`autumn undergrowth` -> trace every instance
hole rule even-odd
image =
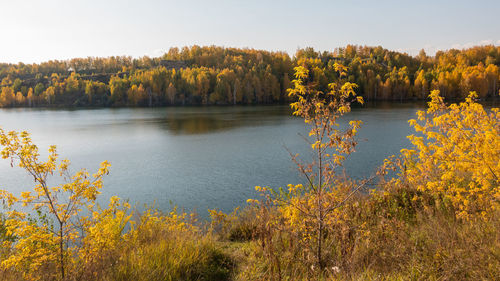
[[[486,219],[480,218],[467,221],[458,220],[446,210],[434,204],[421,209],[418,201],[405,206],[412,200],[406,191],[401,190],[396,193],[376,194],[358,199],[343,210],[344,215],[352,219],[339,221],[335,226],[335,230],[327,233],[325,237],[327,263],[323,272],[318,275],[315,268],[304,262],[304,250],[297,238],[297,233],[281,231],[266,233],[269,237],[254,238],[240,244],[239,251],[232,251],[238,259],[244,258],[238,265],[235,280],[496,280],[500,273],[500,233],[500,213],[496,212]],[[265,250],[272,244],[273,255]],[[222,236],[231,237],[233,229]],[[243,222],[237,224],[247,224]]]

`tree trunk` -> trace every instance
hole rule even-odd
[[[60,258],[59,256],[60,261],[61,279],[63,281],[65,280],[65,273],[64,258],[64,254],[63,235],[63,226],[64,225],[60,224],[59,236],[60,240],[59,242]]]
[[[323,230],[323,218],[320,218],[318,224],[318,235],[317,240],[318,238],[317,245],[317,261],[320,274],[323,270],[322,250],[322,246]],[[322,211],[320,207],[320,216],[322,216],[321,211]]]

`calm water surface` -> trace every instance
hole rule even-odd
[[[286,148],[307,158],[309,147],[299,134],[306,134],[307,130],[302,120],[291,116],[288,106],[257,106],[253,107],[218,107],[87,109],[68,110],[62,109],[0,109],[0,126],[8,130],[28,130],[36,143],[44,152],[50,144],[56,144],[61,157],[71,159],[73,172],[84,166],[94,172],[102,160],[109,160],[112,165],[110,175],[106,178],[100,203],[105,203],[113,195],[128,199],[139,206],[154,203],[160,209],[167,210],[174,204],[185,209],[196,210],[203,216],[208,208],[218,208],[226,212],[256,196],[254,186],[259,185],[277,187],[292,183],[303,182],[290,159]],[[406,138],[412,131],[407,122],[423,106],[416,104],[383,104],[354,109],[346,118],[363,120],[364,124],[359,134],[360,142],[356,151],[346,163],[346,168],[351,175],[358,177],[369,176],[384,159],[410,144]],[[11,168],[9,161],[0,161],[0,188],[15,192],[32,189],[33,181],[19,168]]]

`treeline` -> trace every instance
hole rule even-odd
[[[367,100],[404,100],[425,99],[429,90],[438,89],[446,99],[462,99],[471,91],[476,91],[481,99],[495,97],[499,89],[500,47],[484,46],[461,50],[438,51],[432,58],[423,51],[416,57],[382,48],[349,45],[330,52],[318,52],[311,48],[299,49],[293,58],[283,52],[271,52],[262,50],[196,46],[170,49],[168,53],[159,58],[141,57],[78,58],[65,61],[51,61],[38,64],[0,64],[0,107],[69,106],[141,106],[286,103],[290,101],[285,90],[289,88],[294,66],[302,65],[311,70],[312,77],[321,87],[326,88],[328,81],[338,81],[335,63],[348,66],[348,80],[359,85],[357,92]]]

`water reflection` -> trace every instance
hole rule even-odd
[[[187,116],[178,118],[180,117],[169,118],[165,120],[158,120],[155,122],[161,122],[163,121],[162,125],[166,127],[165,129],[169,130],[172,134],[179,135],[203,134],[207,133],[220,131],[242,126],[244,124],[238,119],[225,119],[209,117],[199,116]]]
[[[155,125],[173,135],[187,135],[206,134],[220,132],[245,127],[283,124],[292,113],[288,106],[261,106],[255,107],[239,106],[227,107],[203,108],[198,107],[188,108],[174,108],[152,109],[155,116],[139,119],[132,119],[135,123]]]

